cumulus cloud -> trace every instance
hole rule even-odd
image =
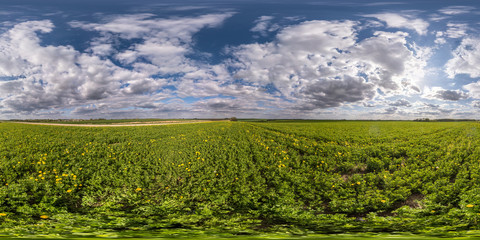
[[[394,114],[397,112],[398,108],[396,107],[388,107],[390,108],[386,108],[383,113],[384,114],[389,114],[387,115]]]
[[[394,102],[390,102],[389,104],[390,106],[399,107],[410,107],[412,106],[410,102],[408,100],[402,99],[400,99]]]
[[[430,108],[434,108],[435,109],[440,107],[440,105],[436,104],[428,103],[424,103],[425,106]]]
[[[337,107],[344,103],[349,103],[361,101],[365,99],[371,99],[375,94],[372,84],[366,83],[362,78],[353,78],[349,76],[345,76],[341,81],[337,80],[316,81],[305,86],[304,89],[299,91],[298,95],[301,99],[299,108],[303,110],[311,110],[319,108],[328,108]]]
[[[236,60],[232,66],[236,67],[235,77],[251,83],[263,85],[274,84],[283,97],[298,102],[300,108],[308,110],[337,107],[345,103],[358,102],[371,99],[376,95],[376,89],[380,88],[387,92],[401,91],[403,87],[410,88],[412,83],[423,76],[423,68],[426,64],[426,60],[409,49],[416,46],[407,46],[406,38],[409,34],[401,32],[392,33],[384,32],[377,32],[371,37],[357,42],[357,33],[355,29],[359,23],[351,21],[308,21],[300,24],[287,27],[283,29],[278,33],[275,41],[259,44],[248,44],[230,49]]]
[[[164,86],[167,84],[167,80],[163,79],[143,78],[141,79],[137,79],[129,81],[121,88],[121,91],[126,94],[148,94],[159,90]]]
[[[429,27],[429,23],[422,19],[418,18],[410,14],[387,13],[380,13],[376,14],[372,14],[364,15],[364,17],[371,17],[376,18],[386,23],[388,27],[393,28],[403,28],[410,29],[416,31],[420,35],[426,35]]]
[[[72,111],[72,114],[77,115],[86,115],[97,112],[98,110],[96,106],[92,104],[93,105],[77,107]]]
[[[456,101],[464,99],[466,99],[470,96],[468,94],[460,90],[447,90],[440,87],[433,87],[431,88],[427,88],[424,93],[423,97],[429,99],[437,99],[449,101]]]
[[[3,106],[14,111],[27,113],[45,109],[58,109],[79,106],[77,113],[84,112],[91,112],[93,102],[107,104],[130,95],[130,101],[123,101],[124,105],[119,108],[136,105],[137,95],[150,95],[151,100],[169,90],[163,88],[170,84],[168,79],[158,76],[162,74],[204,78],[223,77],[221,67],[199,64],[184,55],[192,52],[192,36],[203,28],[219,26],[231,13],[217,14],[213,14],[190,18],[156,19],[150,14],[127,15],[110,18],[101,23],[70,22],[71,26],[87,30],[100,32],[101,36],[92,40],[90,48],[85,52],[80,52],[69,46],[44,45],[38,34],[49,34],[55,28],[51,21],[30,21],[17,24],[0,35],[0,77],[9,80],[0,82],[0,101]],[[116,48],[115,42],[118,38],[130,40],[140,37],[141,41],[136,41],[126,50]],[[107,56],[114,56],[122,65],[115,64]]]
[[[364,102],[363,105],[365,107],[372,108],[370,107],[374,107],[376,106],[372,103]]]
[[[473,78],[480,77],[480,38],[467,37],[463,39],[461,43],[452,53],[453,57],[446,63],[445,67],[445,71],[449,78],[453,78],[459,74],[466,74]]]
[[[54,26],[50,21],[32,21],[18,24],[8,31],[0,36],[2,61],[0,61],[0,74],[6,76],[20,76],[16,80],[17,91],[20,84],[22,89],[13,93],[3,100],[5,105],[19,111],[32,111],[36,109],[44,109],[60,106],[74,101],[102,99],[114,93],[113,89],[117,87],[122,81],[142,77],[142,74],[121,69],[108,60],[102,60],[96,56],[80,53],[69,46],[42,46],[36,32],[45,33],[51,32]],[[13,65],[18,67],[11,67]]]
[[[43,43],[41,37],[52,32],[55,26],[49,21],[31,21],[13,25],[0,35],[0,115],[16,113],[31,116],[38,114],[63,114],[65,107],[74,116],[122,117],[128,114],[138,117],[168,116],[174,112],[176,117],[207,116],[212,113],[241,116],[302,116],[313,118],[320,116],[349,116],[350,106],[370,108],[383,118],[406,117],[422,112],[439,115],[453,113],[452,108],[432,104],[410,103],[408,95],[419,93],[430,52],[430,48],[414,45],[408,32],[377,31],[368,36],[363,35],[366,28],[378,28],[381,20],[389,28],[410,29],[421,35],[427,34],[428,23],[410,14],[375,14],[366,16],[377,18],[367,22],[347,21],[307,21],[281,28],[272,23],[274,18],[270,16],[259,17],[251,31],[260,35],[276,31],[273,41],[229,46],[225,52],[226,61],[214,64],[191,56],[203,54],[196,50],[195,35],[203,29],[220,26],[232,13],[188,17],[160,18],[152,14],[117,15],[103,18],[99,23],[71,21],[70,26],[95,33],[96,37],[91,39],[89,48],[82,52],[69,45],[54,46]],[[468,74],[473,77],[480,77],[478,39],[470,37],[463,39],[444,69],[452,79],[456,74]],[[480,98],[480,83],[466,84],[462,90],[448,90],[441,88],[426,88],[422,98],[445,100],[447,104],[470,97]],[[451,22],[444,30],[436,32],[437,39],[464,38],[469,26]],[[378,106],[378,101],[383,102],[385,107]],[[183,103],[180,98],[189,98]],[[399,99],[392,102],[384,99]]]
[[[464,86],[463,85],[463,89],[467,90],[472,97],[476,99],[480,99],[480,81],[476,81],[478,82],[471,83]]]
[[[480,109],[480,101],[473,101],[472,103],[472,107],[479,109]]]
[[[205,111],[212,112],[210,111],[219,112],[226,112],[233,113],[238,112],[259,111],[265,109],[259,107],[253,102],[243,101],[239,99],[223,98],[214,98],[210,99],[197,101],[194,105],[196,106],[196,111]]]
[[[96,31],[102,33],[106,37],[100,38],[92,43],[92,51],[97,52],[108,52],[109,48],[109,40],[116,36],[120,38],[129,40],[136,39],[141,39],[141,43],[136,43],[126,50],[122,50],[114,57],[123,64],[131,66],[138,71],[147,72],[152,75],[155,74],[177,74],[198,71],[197,63],[191,59],[187,58],[185,55],[195,53],[192,47],[194,34],[204,28],[219,27],[225,19],[233,15],[233,13],[225,13],[223,14],[208,14],[197,17],[177,18],[166,19],[162,18],[156,18],[151,14],[123,15],[108,19],[103,23],[89,23],[74,21],[69,23],[71,26],[90,31]]]
[[[468,96],[468,95],[461,91],[457,90],[438,90],[435,96],[436,97],[443,100],[457,101],[462,99],[466,99]]]

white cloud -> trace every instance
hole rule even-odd
[[[233,13],[225,13],[223,14],[209,14],[196,17],[164,19],[155,17],[151,14],[123,15],[112,18],[103,23],[70,22],[70,26],[81,28],[90,31],[98,31],[109,37],[100,38],[92,43],[92,51],[101,53],[108,49],[108,43],[111,38],[117,36],[126,39],[142,39],[142,42],[132,45],[129,49],[121,51],[114,57],[123,64],[132,65],[137,71],[149,69],[151,74],[174,74],[197,71],[196,63],[184,55],[194,52],[193,47],[193,34],[204,28],[209,28],[216,27],[222,24],[225,19],[233,15]],[[140,58],[146,60],[141,62]],[[145,64],[149,64],[148,68]]]
[[[359,102],[373,98],[376,94],[376,88],[381,88],[386,92],[394,93],[406,88],[410,89],[412,84],[424,75],[423,69],[426,65],[426,56],[418,46],[407,46],[406,38],[408,34],[400,32],[394,33],[378,32],[373,36],[358,42],[355,29],[359,23],[350,21],[309,21],[285,28],[279,32],[275,41],[262,44],[252,44],[242,45],[231,50],[237,61],[234,66],[237,67],[236,77],[252,83],[263,85],[271,83],[281,92],[282,96],[297,103],[296,107],[308,110],[336,107],[346,103]],[[417,54],[408,48],[416,49]]]
[[[447,43],[446,42],[446,40],[444,36],[445,36],[445,33],[441,31],[437,31],[435,34],[436,38],[434,42],[439,45]]]
[[[447,28],[445,31],[438,31],[435,33],[436,39],[435,38],[435,43],[440,45],[446,43],[446,38],[455,39],[461,38],[467,35],[467,30],[468,32],[469,28],[468,24],[462,23],[452,23],[450,22],[446,24]]]
[[[473,108],[480,109],[480,101],[473,101],[471,105],[472,105]]]
[[[466,99],[470,96],[468,94],[460,90],[447,90],[440,87],[435,87],[427,88],[429,87],[425,88],[425,89],[422,97],[428,99],[437,99],[447,101],[456,101]]]
[[[429,27],[429,23],[424,20],[409,14],[386,13],[381,13],[377,14],[372,14],[364,15],[364,17],[371,17],[376,18],[386,23],[388,27],[393,28],[403,28],[410,29],[416,31],[420,35],[426,35],[428,27]]]
[[[121,15],[108,20],[104,23],[89,23],[74,21],[70,22],[70,26],[84,29],[89,31],[108,32],[118,34],[123,38],[129,39],[136,38],[141,38],[154,36],[163,39],[173,37],[175,41],[184,42],[190,42],[193,34],[204,28],[210,28],[219,26],[227,18],[233,15],[233,13],[225,13],[223,14],[208,14],[197,17],[175,18],[163,19],[165,18],[154,18],[155,15],[149,14]]]
[[[270,24],[271,20],[275,19],[274,18],[273,16],[261,16],[255,21],[256,25],[252,28],[251,27],[250,31],[255,32],[265,32]]]
[[[412,105],[408,100],[404,99],[398,99],[398,100],[394,102],[390,102],[389,104],[390,106],[399,107],[411,107]]]
[[[448,23],[447,25],[447,29],[445,33],[446,36],[450,38],[460,38],[465,36],[468,29],[468,25],[463,23]]]
[[[4,100],[5,105],[20,111],[30,111],[36,109],[44,109],[65,104],[70,100],[91,99],[99,99],[109,94],[111,85],[107,83],[110,79],[122,80],[117,78],[122,71],[108,61],[101,61],[97,57],[81,54],[69,46],[41,46],[36,32],[49,33],[53,28],[53,24],[49,21],[34,21],[17,24],[10,30],[0,36],[1,41],[6,43],[0,54],[6,55],[6,61],[0,63],[2,74],[7,76],[18,75],[25,76],[21,78],[22,91],[14,92]],[[7,69],[12,64],[21,66],[21,72],[17,69]]]
[[[466,74],[473,78],[480,77],[480,38],[474,38],[468,37],[463,39],[460,45],[452,52],[453,58],[448,61],[445,66],[445,71],[449,78],[453,78],[459,74]]]
[[[255,102],[246,102],[242,100],[237,99],[223,98],[213,98],[211,99],[203,100],[199,101],[194,104],[198,110],[195,111],[204,111],[225,112],[234,113],[238,112],[242,112],[242,113],[250,111],[254,112],[258,111],[265,110],[264,108],[259,108]]]
[[[429,20],[432,21],[437,22],[450,18],[450,16],[447,16],[439,14],[433,13],[435,14],[430,14],[429,16]]]
[[[169,90],[162,87],[171,85],[170,80],[152,76],[158,74],[173,74],[184,75],[188,78],[210,78],[223,77],[221,67],[198,63],[186,57],[186,53],[192,53],[193,35],[203,28],[219,26],[232,13],[205,15],[194,18],[155,19],[149,14],[117,16],[102,24],[71,22],[72,26],[99,32],[103,35],[91,41],[91,47],[82,53],[69,46],[61,46],[43,45],[39,35],[51,32],[54,27],[51,21],[33,21],[16,24],[0,36],[0,77],[8,77],[8,82],[1,82],[0,99],[1,105],[16,112],[37,112],[42,109],[58,109],[79,106],[78,111],[85,111],[82,106],[108,105],[124,108],[130,106],[138,106],[140,101],[155,101],[156,96],[163,96]],[[144,40],[133,45],[126,51],[117,49],[115,38],[140,38]],[[116,59],[131,67],[117,66],[108,58],[117,52]],[[107,107],[105,111],[115,111],[115,107]],[[123,101],[127,95],[129,100]],[[119,102],[125,104],[120,107]]]
[[[438,11],[443,14],[450,15],[455,15],[466,14],[474,10],[475,8],[476,7],[468,6],[448,6],[450,7],[446,7],[439,10]]]
[[[471,83],[464,86],[463,85],[463,89],[467,90],[472,97],[476,99],[480,99],[480,81],[476,81],[478,82]]]
[[[365,38],[363,30],[383,26],[413,30],[419,34],[427,34],[428,23],[409,14],[378,14],[367,16],[378,18],[367,22],[345,21],[307,21],[280,29],[273,25],[271,16],[260,17],[252,31],[260,34],[279,30],[272,42],[246,44],[230,48],[225,53],[233,57],[217,64],[210,64],[202,58],[191,59],[190,55],[203,55],[196,50],[194,35],[205,28],[219,27],[232,13],[165,19],[150,14],[122,15],[105,18],[101,23],[70,22],[72,26],[95,32],[99,36],[91,40],[89,48],[82,53],[71,46],[56,46],[43,44],[41,36],[50,34],[54,27],[51,21],[32,21],[13,25],[0,35],[0,116],[55,114],[60,117],[65,108],[74,109],[71,116],[84,116],[121,117],[128,113],[139,117],[168,116],[173,113],[177,117],[209,116],[212,112],[229,116],[283,117],[288,116],[315,118],[353,117],[410,118],[417,116],[444,116],[457,114],[454,103],[462,104],[468,97],[480,99],[480,82],[464,85],[462,91],[423,87],[423,96],[418,86],[426,73],[427,61],[432,53],[430,48],[415,45],[407,32],[378,31]],[[453,53],[453,57],[444,67],[450,79],[459,74],[467,74],[472,77],[480,77],[480,39],[467,36]],[[445,43],[447,38],[464,38],[470,29],[464,24],[450,22],[444,30],[435,32],[438,44]],[[418,97],[422,97],[446,104],[423,104],[409,101]],[[363,106],[368,107],[376,114],[370,115],[357,108]],[[194,103],[179,101],[185,97],[197,98]]]

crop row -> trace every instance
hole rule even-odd
[[[354,122],[269,122],[265,123],[245,122],[219,122],[180,125],[111,128],[87,128],[40,126],[0,123],[0,221],[4,224],[21,221],[34,222],[42,217],[63,214],[117,215],[130,214],[143,218],[183,216],[187,215],[194,218],[193,223],[198,226],[217,225],[224,219],[232,218],[258,226],[269,226],[281,224],[291,224],[313,229],[324,229],[334,222],[325,219],[361,219],[382,216],[386,219],[403,219],[405,223],[392,229],[404,227],[414,219],[437,219],[431,224],[448,223],[465,228],[475,228],[480,216],[480,152],[478,123]]]

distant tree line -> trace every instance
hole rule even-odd
[[[456,122],[473,121],[478,121],[474,119],[435,119],[423,118],[419,118],[412,121],[423,122],[432,122],[430,121],[439,122]]]

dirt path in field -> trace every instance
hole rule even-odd
[[[193,120],[195,121],[170,121],[148,122],[129,122],[123,123],[101,124],[75,124],[55,123],[51,123],[29,122],[12,122],[15,123],[26,124],[35,125],[39,125],[60,126],[65,126],[86,127],[117,127],[138,126],[152,126],[163,125],[180,124],[201,123],[214,122],[212,121],[203,121],[199,120],[197,121]],[[217,122],[219,121],[214,121]]]

